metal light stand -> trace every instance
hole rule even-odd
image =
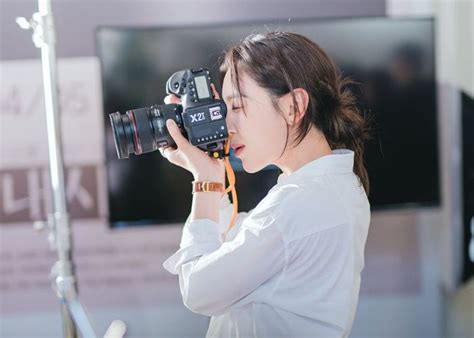
[[[38,0],[39,12],[35,12],[30,20],[20,16],[16,20],[22,29],[33,29],[33,42],[37,48],[41,48],[42,68],[46,111],[50,172],[53,203],[53,209],[46,222],[35,222],[35,227],[40,229],[47,226],[49,230],[48,240],[52,249],[57,251],[58,259],[51,271],[52,286],[60,300],[63,323],[64,334],[66,338],[78,338],[77,326],[83,338],[97,338],[81,305],[77,299],[77,287],[72,256],[72,239],[70,219],[67,210],[61,136],[59,118],[58,92],[56,66],[55,43],[55,34],[53,18],[51,7],[51,0]],[[115,328],[114,337],[122,337],[125,331],[124,322],[116,321],[110,326]]]

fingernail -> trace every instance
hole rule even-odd
[[[174,121],[172,119],[168,119],[166,122],[166,124],[168,128],[173,127],[176,125]]]

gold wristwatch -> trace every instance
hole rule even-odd
[[[192,192],[193,194],[199,192],[224,192],[224,186],[223,184],[218,182],[198,181],[193,181],[192,184]]]

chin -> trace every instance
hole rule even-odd
[[[257,172],[263,169],[267,165],[264,165],[256,163],[249,163],[248,161],[242,160],[242,165],[245,172],[252,174]]]

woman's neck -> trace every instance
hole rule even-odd
[[[304,138],[297,146],[293,147],[290,144],[280,159],[276,161],[275,165],[279,167],[286,175],[289,175],[308,163],[326,155],[330,155],[332,151],[324,135],[313,126]]]

